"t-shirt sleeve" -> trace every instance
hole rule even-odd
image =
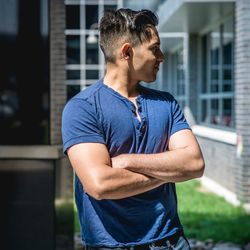
[[[91,104],[84,100],[80,99],[71,99],[66,105],[63,111],[62,116],[62,130],[63,150],[64,154],[67,154],[67,149],[76,144],[90,142],[101,143],[105,144],[103,133],[101,131],[99,122],[97,117],[97,113],[95,109]]]
[[[183,112],[180,107],[178,103],[174,97],[171,98],[173,98],[171,103],[172,107],[171,109],[172,111],[172,125],[170,135],[172,135],[178,131],[180,130],[187,129],[191,129],[187,122]]]

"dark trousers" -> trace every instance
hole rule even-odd
[[[116,248],[102,247],[94,247],[86,246],[85,250],[190,250],[190,247],[187,239],[184,234],[178,234],[173,236],[148,244],[129,247],[120,247]]]

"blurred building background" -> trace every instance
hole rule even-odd
[[[227,200],[236,205],[242,202],[249,210],[250,198],[250,133],[249,124],[250,104],[249,100],[250,84],[249,55],[250,35],[249,31],[250,21],[249,15],[250,7],[250,1],[201,1],[169,0],[164,2],[158,7],[158,13],[160,20],[159,30],[164,34],[163,47],[166,57],[166,61],[163,66],[159,85],[164,89],[174,94],[179,101],[200,144],[206,161],[206,167],[205,176],[201,179],[204,185],[218,194],[224,196]]]
[[[66,249],[73,249],[73,234],[74,228],[73,205],[73,175],[67,159],[62,155],[61,136],[60,130],[61,124],[61,113],[67,99],[65,80],[66,49],[65,44],[65,3],[60,0],[0,0],[0,148],[0,195],[1,199],[0,214],[0,233],[1,249],[44,250],[60,249],[61,244]]]
[[[6,239],[17,238],[5,249],[33,249],[32,242],[36,244],[36,249],[53,249],[58,246],[57,239],[60,231],[57,222],[57,203],[72,200],[72,172],[68,161],[62,154],[60,129],[61,125],[61,113],[66,101],[81,90],[87,87],[104,75],[105,70],[104,59],[98,45],[98,21],[105,10],[126,7],[134,9],[148,8],[158,14],[160,22],[158,27],[165,59],[155,83],[150,84],[151,87],[167,91],[173,94],[181,105],[190,124],[200,143],[206,162],[205,176],[201,180],[203,184],[235,205],[243,203],[246,208],[250,208],[250,20],[250,0],[195,0],[137,0],[55,0],[0,0],[0,159],[0,194],[5,202],[0,217],[2,226],[0,235]],[[73,232],[65,229],[65,238]],[[64,222],[69,225],[72,217]]]

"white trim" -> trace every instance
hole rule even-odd
[[[243,207],[248,214],[250,214],[250,203],[245,203],[243,206]]]
[[[201,181],[201,184],[207,189],[211,191],[217,195],[222,197],[227,201],[235,206],[239,206],[240,205],[240,201],[237,198],[236,194],[230,191],[213,180],[205,176],[203,176],[200,181]]]
[[[105,68],[105,66],[104,65],[96,64],[67,64],[66,66],[65,64],[65,69],[68,70],[86,70],[84,69],[89,70],[101,70]]]
[[[237,145],[237,136],[236,132],[226,131],[221,129],[217,129],[199,125],[194,125],[193,127],[192,125],[192,130],[195,135],[207,138],[218,141],[233,145]]]
[[[165,32],[159,31],[159,37],[162,38],[183,38],[187,35],[186,34],[185,32]]]
[[[189,52],[190,42],[189,33],[186,33],[183,40],[183,57],[184,75],[184,94],[186,98],[185,99],[185,106],[190,106],[190,73],[189,56]],[[178,81],[177,84],[178,86]]]
[[[234,96],[234,92],[220,92],[218,93],[201,93],[200,96],[201,99],[220,99],[218,98],[222,99],[221,98],[227,99],[225,98],[233,98]]]
[[[60,145],[36,145],[28,146],[24,145],[16,146],[4,146],[0,145],[0,159],[58,159],[62,157],[63,155],[62,146]]]
[[[209,3],[213,2],[217,3],[218,2],[223,2],[221,3],[226,2],[224,3],[232,2],[236,2],[236,0],[219,0],[221,1],[215,0],[208,0],[210,1],[204,0],[184,0],[184,2],[197,3],[205,3],[209,2]]]
[[[94,35],[98,36],[99,35],[99,31],[98,30],[90,29],[66,29],[64,33],[66,34],[64,35]],[[81,16],[83,16],[82,14]]]
[[[66,0],[64,1],[65,5],[81,5],[85,4],[85,0]]]

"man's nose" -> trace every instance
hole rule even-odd
[[[159,63],[160,61],[160,63],[163,62],[164,62],[165,57],[162,51],[160,49],[159,54],[157,59]]]

